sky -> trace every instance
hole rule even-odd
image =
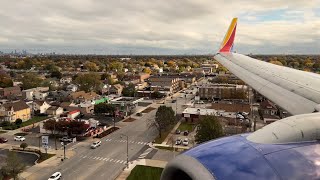
[[[199,0],[61,0],[0,0],[0,51],[9,52],[15,49],[20,50],[24,49],[33,53],[48,53],[53,52],[71,54],[146,54],[155,55],[178,54],[214,54],[219,48],[221,42],[233,17],[239,17],[234,49],[240,53],[246,54],[250,53],[257,54],[320,54],[320,0],[310,0],[306,1],[298,0]]]

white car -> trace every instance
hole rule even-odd
[[[178,138],[175,143],[175,145],[181,145],[182,141],[180,138]]]
[[[101,145],[101,141],[98,141],[94,142],[91,146],[92,149],[94,149],[100,146]]]
[[[187,138],[185,138],[182,143],[184,146],[188,146],[189,142]]]
[[[52,174],[48,180],[59,180],[62,176],[63,175],[59,172],[56,172]]]
[[[13,140],[18,141],[25,141],[26,138],[22,136],[17,136],[13,138],[15,139]]]

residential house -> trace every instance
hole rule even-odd
[[[21,88],[18,86],[13,86],[15,87],[0,88],[0,97],[3,98],[7,98],[11,96],[20,96],[22,95]]]
[[[65,91],[61,90],[59,91],[53,91],[49,92],[49,93],[46,99],[48,100],[55,101],[68,101],[69,99],[70,92]]]
[[[48,96],[49,87],[38,87],[36,88],[35,88],[24,90],[22,92],[23,97],[27,100],[35,100],[33,99],[40,100],[44,100],[46,96]]]
[[[32,105],[33,105],[33,109],[36,115],[37,114],[42,114],[46,113],[47,110],[50,106],[51,108],[51,105],[45,101],[38,100],[40,101],[34,101]]]
[[[68,84],[72,82],[72,78],[70,77],[63,77],[60,79],[60,83],[63,84]]]
[[[70,98],[74,103],[91,102],[95,102],[93,101],[97,99],[100,98],[100,96],[94,92],[90,92],[86,93],[85,91],[77,91],[79,92],[74,92],[70,94]]]
[[[71,84],[66,87],[66,91],[72,92],[76,92],[78,90],[78,86],[73,84]]]
[[[120,96],[122,92],[123,88],[123,86],[119,84],[114,84],[116,85],[112,85],[109,90],[109,94],[114,94]]]
[[[50,107],[46,110],[46,114],[58,117],[63,113],[63,108],[61,107],[56,106],[52,106]]]
[[[47,91],[36,91],[33,93],[34,99],[35,100],[45,100],[46,98],[49,94],[49,92]]]
[[[18,119],[20,119],[24,121],[29,120],[31,117],[31,109],[25,102],[21,101],[16,101],[18,102],[15,102],[4,104],[0,106],[0,119],[3,121],[15,122]]]
[[[268,100],[266,100],[260,103],[260,110],[262,111],[263,115],[276,115],[276,114],[278,111],[277,106],[276,108],[275,104]]]

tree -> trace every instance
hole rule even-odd
[[[123,96],[130,97],[134,97],[134,96],[136,92],[135,85],[131,83],[126,87],[124,88],[122,92]]]
[[[84,121],[71,121],[68,126],[71,133],[72,134],[78,135],[82,134],[88,129],[89,125],[86,125]]]
[[[156,114],[155,120],[151,119],[150,126],[155,126],[157,129],[159,133],[159,137],[161,137],[163,131],[167,129],[171,125],[175,122],[175,114],[172,108],[173,107],[160,106],[157,111]]]
[[[23,89],[29,89],[39,87],[42,83],[43,80],[36,74],[34,73],[27,73],[23,74],[22,82],[23,86],[22,84]]]
[[[203,116],[200,118],[200,122],[196,131],[195,140],[197,143],[201,143],[214,139],[221,137],[224,135],[223,131],[222,126],[217,118],[218,117],[206,115],[208,116]]]
[[[24,151],[26,147],[27,149],[28,145],[27,143],[21,143],[20,146],[21,149],[22,147],[23,151]]]
[[[22,119],[18,118],[19,119],[16,119],[15,123],[18,127],[19,126],[22,124]]]
[[[44,129],[52,132],[53,135],[54,131],[53,133],[56,124],[57,124],[56,120],[52,119],[51,119],[49,120],[48,120],[43,123],[43,127]]]
[[[20,173],[25,169],[25,165],[21,163],[20,159],[17,157],[16,152],[10,151],[9,150],[6,161],[6,165],[2,167],[2,169],[1,170],[3,175],[9,177],[7,176],[12,177],[16,180],[19,174]]]
[[[54,78],[54,77],[58,79],[61,79],[62,77],[62,73],[59,71],[55,71],[51,72],[51,77]]]
[[[99,68],[94,62],[92,62],[88,61],[90,62],[86,62],[84,66],[87,70],[96,72],[97,70],[98,72]]]
[[[274,64],[282,66],[284,65],[279,61],[275,60],[271,60],[272,61],[268,62]]]
[[[116,109],[113,105],[104,103],[101,103],[94,106],[94,112],[98,114],[106,113],[113,114]]]
[[[150,68],[147,67],[143,69],[143,73],[151,74],[151,72],[152,72]]]
[[[100,80],[100,75],[95,73],[89,73],[87,74],[80,74],[76,77],[75,82],[79,87],[79,89],[87,92],[94,91],[98,92],[102,84],[102,82]]]
[[[13,82],[11,78],[9,76],[0,74],[0,86],[1,88],[12,87],[13,86]]]

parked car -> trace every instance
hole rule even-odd
[[[175,145],[181,145],[182,141],[180,138],[178,138],[175,143]]]
[[[57,180],[61,179],[62,175],[60,172],[56,172],[52,174],[48,180]]]
[[[0,143],[6,143],[8,140],[6,138],[0,137]]]
[[[176,100],[172,100],[172,103],[176,103]]]
[[[64,137],[59,139],[61,142],[72,142],[73,140],[73,138]]]
[[[182,133],[181,132],[178,128],[175,133],[178,134]]]
[[[186,138],[185,138],[182,143],[184,146],[188,146],[189,142],[190,141]]]
[[[183,134],[184,136],[188,136],[189,132],[188,130],[184,131]]]
[[[142,113],[136,113],[137,116],[142,116]]]
[[[94,149],[100,146],[101,145],[101,141],[100,140],[95,142],[91,145],[91,148]]]
[[[13,138],[15,139],[13,140],[18,141],[25,141],[26,138],[22,136],[17,136]]]

